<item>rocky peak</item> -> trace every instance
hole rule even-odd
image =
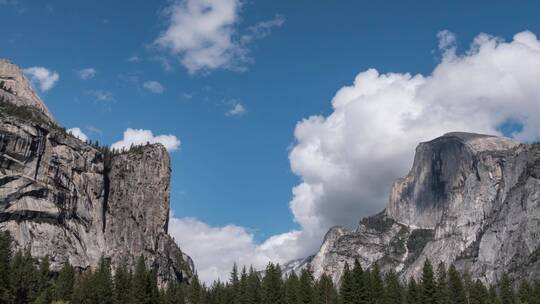
[[[44,103],[32,88],[30,81],[26,77],[21,69],[17,65],[13,64],[6,59],[0,59],[0,101],[8,102],[20,107],[30,107],[37,110],[46,116],[50,121],[54,121],[54,119]]]
[[[424,261],[429,258],[433,264],[444,263],[448,266],[453,263],[458,270],[469,273],[473,279],[479,279],[487,283],[496,282],[504,271],[518,278],[533,278],[540,275],[540,241],[537,237],[540,231],[540,144],[521,144],[508,138],[460,132],[454,132],[418,145],[413,165],[407,176],[398,179],[393,183],[387,208],[382,213],[362,219],[357,229],[353,231],[330,229],[318,253],[309,261],[313,267],[315,275],[328,274],[339,284],[344,263],[358,259],[364,268],[377,263],[383,271],[395,270],[404,278],[417,277],[421,272]],[[299,264],[297,268],[306,267]]]
[[[162,145],[158,144],[134,147],[126,151],[117,152],[85,143],[53,124],[34,119],[28,119],[28,115],[46,109],[18,68],[3,60],[0,70],[4,78],[0,96],[9,96],[9,104],[17,108],[4,108],[0,103],[0,229],[9,231],[14,239],[17,249],[28,248],[35,257],[49,256],[52,270],[58,270],[66,260],[82,271],[96,266],[102,256],[110,260],[114,269],[123,262],[134,268],[138,256],[144,256],[147,266],[157,271],[160,286],[171,280],[188,280],[194,271],[192,259],[181,251],[172,238],[167,234],[170,202],[170,162],[168,153]]]

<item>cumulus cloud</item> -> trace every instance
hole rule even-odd
[[[235,117],[241,116],[245,114],[247,110],[245,108],[240,102],[236,101],[232,103],[230,108],[225,114],[225,115],[230,117],[237,116]]]
[[[67,129],[67,132],[71,134],[76,137],[82,141],[86,142],[89,138],[88,137],[80,128],[77,127],[73,128]]]
[[[179,139],[174,135],[159,135],[155,136],[151,130],[137,129],[128,128],[124,131],[123,135],[123,139],[119,141],[112,144],[110,148],[117,149],[129,149],[133,145],[143,145],[147,143],[161,143],[170,153],[179,149],[181,143]]]
[[[30,79],[33,84],[39,87],[39,88],[43,93],[53,88],[59,79],[59,76],[57,72],[48,70],[47,68],[41,67],[32,67],[22,70]]]
[[[386,206],[392,181],[406,174],[411,167],[416,145],[420,142],[430,140],[450,131],[463,131],[501,135],[501,127],[509,122],[521,125],[512,134],[517,140],[528,141],[540,139],[540,118],[537,114],[540,104],[540,86],[536,83],[540,76],[540,42],[534,34],[526,31],[516,34],[510,42],[484,34],[478,35],[465,53],[441,57],[441,61],[429,75],[398,73],[381,74],[375,68],[360,72],[351,84],[340,89],[331,101],[332,111],[328,116],[315,115],[304,119],[297,124],[294,133],[296,141],[289,154],[291,168],[302,180],[294,189],[290,207],[300,230],[277,235],[258,245],[248,238],[243,250],[252,252],[238,255],[252,257],[258,261],[266,259],[281,262],[309,255],[316,251],[329,227],[338,225],[354,228],[360,218],[379,212]],[[201,250],[202,242],[185,242],[185,252],[196,252],[195,257],[207,262],[210,256],[220,256],[218,252]],[[230,269],[230,258],[222,261],[218,259],[199,265],[199,270],[212,273],[211,268]],[[456,41],[448,31],[444,36],[447,42],[442,43],[441,52],[448,50]],[[183,235],[190,235],[192,225],[182,225],[176,238],[182,244]],[[214,272],[223,278],[227,275],[223,270]]]
[[[146,90],[151,92],[155,94],[159,94],[163,93],[165,89],[163,85],[160,83],[156,81],[147,81],[143,83],[143,88]]]
[[[182,65],[191,73],[219,69],[242,70],[244,64],[250,60],[247,56],[248,50],[246,43],[252,40],[239,38],[243,36],[238,33],[238,25],[240,18],[241,0],[184,0],[182,1],[175,1],[164,11],[167,27],[154,42],[159,48],[169,51],[174,57],[179,57]],[[250,30],[249,37],[262,37],[268,34],[271,28],[282,25],[284,19],[280,16],[277,22],[260,23]]]
[[[77,74],[79,78],[83,80],[87,80],[95,77],[96,73],[97,73],[95,69],[93,68],[84,68],[86,69],[81,69],[77,71]]]

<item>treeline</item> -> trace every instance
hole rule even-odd
[[[540,281],[513,283],[507,275],[503,275],[497,285],[487,286],[478,280],[474,281],[467,275],[462,275],[452,266],[448,269],[441,263],[435,271],[429,261],[425,262],[421,276],[404,283],[395,272],[382,273],[376,265],[370,269],[363,269],[357,260],[352,266],[345,264],[339,289],[335,286],[330,277],[325,274],[316,280],[308,267],[297,274],[293,272],[284,276],[279,265],[269,264],[263,274],[251,269],[233,267],[229,278],[226,282],[216,281],[209,286],[201,283],[196,274],[188,284],[174,282],[163,288],[158,288],[156,271],[147,269],[143,257],[139,259],[133,272],[124,265],[116,269],[113,275],[107,259],[102,258],[96,270],[78,271],[66,263],[59,272],[50,272],[48,259],[44,258],[39,261],[31,257],[28,251],[11,252],[11,236],[3,231],[0,235],[0,303],[70,303],[93,304],[360,304],[540,304]]]

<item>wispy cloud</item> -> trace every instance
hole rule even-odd
[[[160,94],[164,92],[165,90],[164,86],[160,83],[157,81],[145,81],[143,84],[143,88],[146,90],[155,94]]]
[[[115,99],[112,93],[108,91],[104,90],[90,90],[86,92],[87,94],[88,95],[93,97],[95,101],[100,102],[113,102],[116,100]]]
[[[87,68],[81,69],[76,71],[79,78],[83,80],[87,80],[95,77],[95,76],[97,72],[95,69],[90,67],[91,68]]]
[[[238,101],[234,101],[230,103],[230,108],[225,114],[226,116],[233,117],[238,117],[244,115],[247,111],[245,107]]]
[[[76,127],[75,128],[71,128],[67,129],[67,132],[71,134],[76,137],[82,141],[87,142],[89,138],[88,137],[80,128]]]
[[[30,79],[33,84],[38,86],[41,91],[45,92],[53,88],[59,79],[59,75],[57,72],[49,70],[43,67],[31,67],[23,70],[23,71]]]

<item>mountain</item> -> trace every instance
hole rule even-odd
[[[518,278],[535,278],[540,274],[540,144],[522,144],[507,138],[476,134],[455,132],[446,134],[431,141],[422,143],[417,147],[413,166],[408,175],[395,181],[392,186],[387,208],[379,214],[362,219],[354,232],[340,227],[332,227],[326,235],[320,249],[315,255],[300,262],[296,261],[284,267],[298,270],[310,264],[316,276],[326,273],[339,283],[345,262],[352,264],[357,257],[364,268],[377,263],[383,271],[395,270],[405,279],[418,276],[425,260],[429,259],[435,266],[442,261],[447,266],[454,264],[459,270],[488,283],[497,282],[505,271]]]
[[[82,270],[96,266],[101,256],[110,259],[113,268],[124,262],[133,268],[139,256],[143,255],[148,267],[157,271],[159,284],[163,285],[170,280],[187,280],[193,275],[194,267],[191,258],[182,252],[167,232],[169,215],[170,162],[168,153],[162,145],[157,144],[135,147],[127,151],[115,152],[83,142],[60,127],[19,68],[6,60],[0,60],[0,229],[9,231],[14,239],[16,249],[28,248],[35,257],[49,256],[52,269],[59,269],[65,261]]]

